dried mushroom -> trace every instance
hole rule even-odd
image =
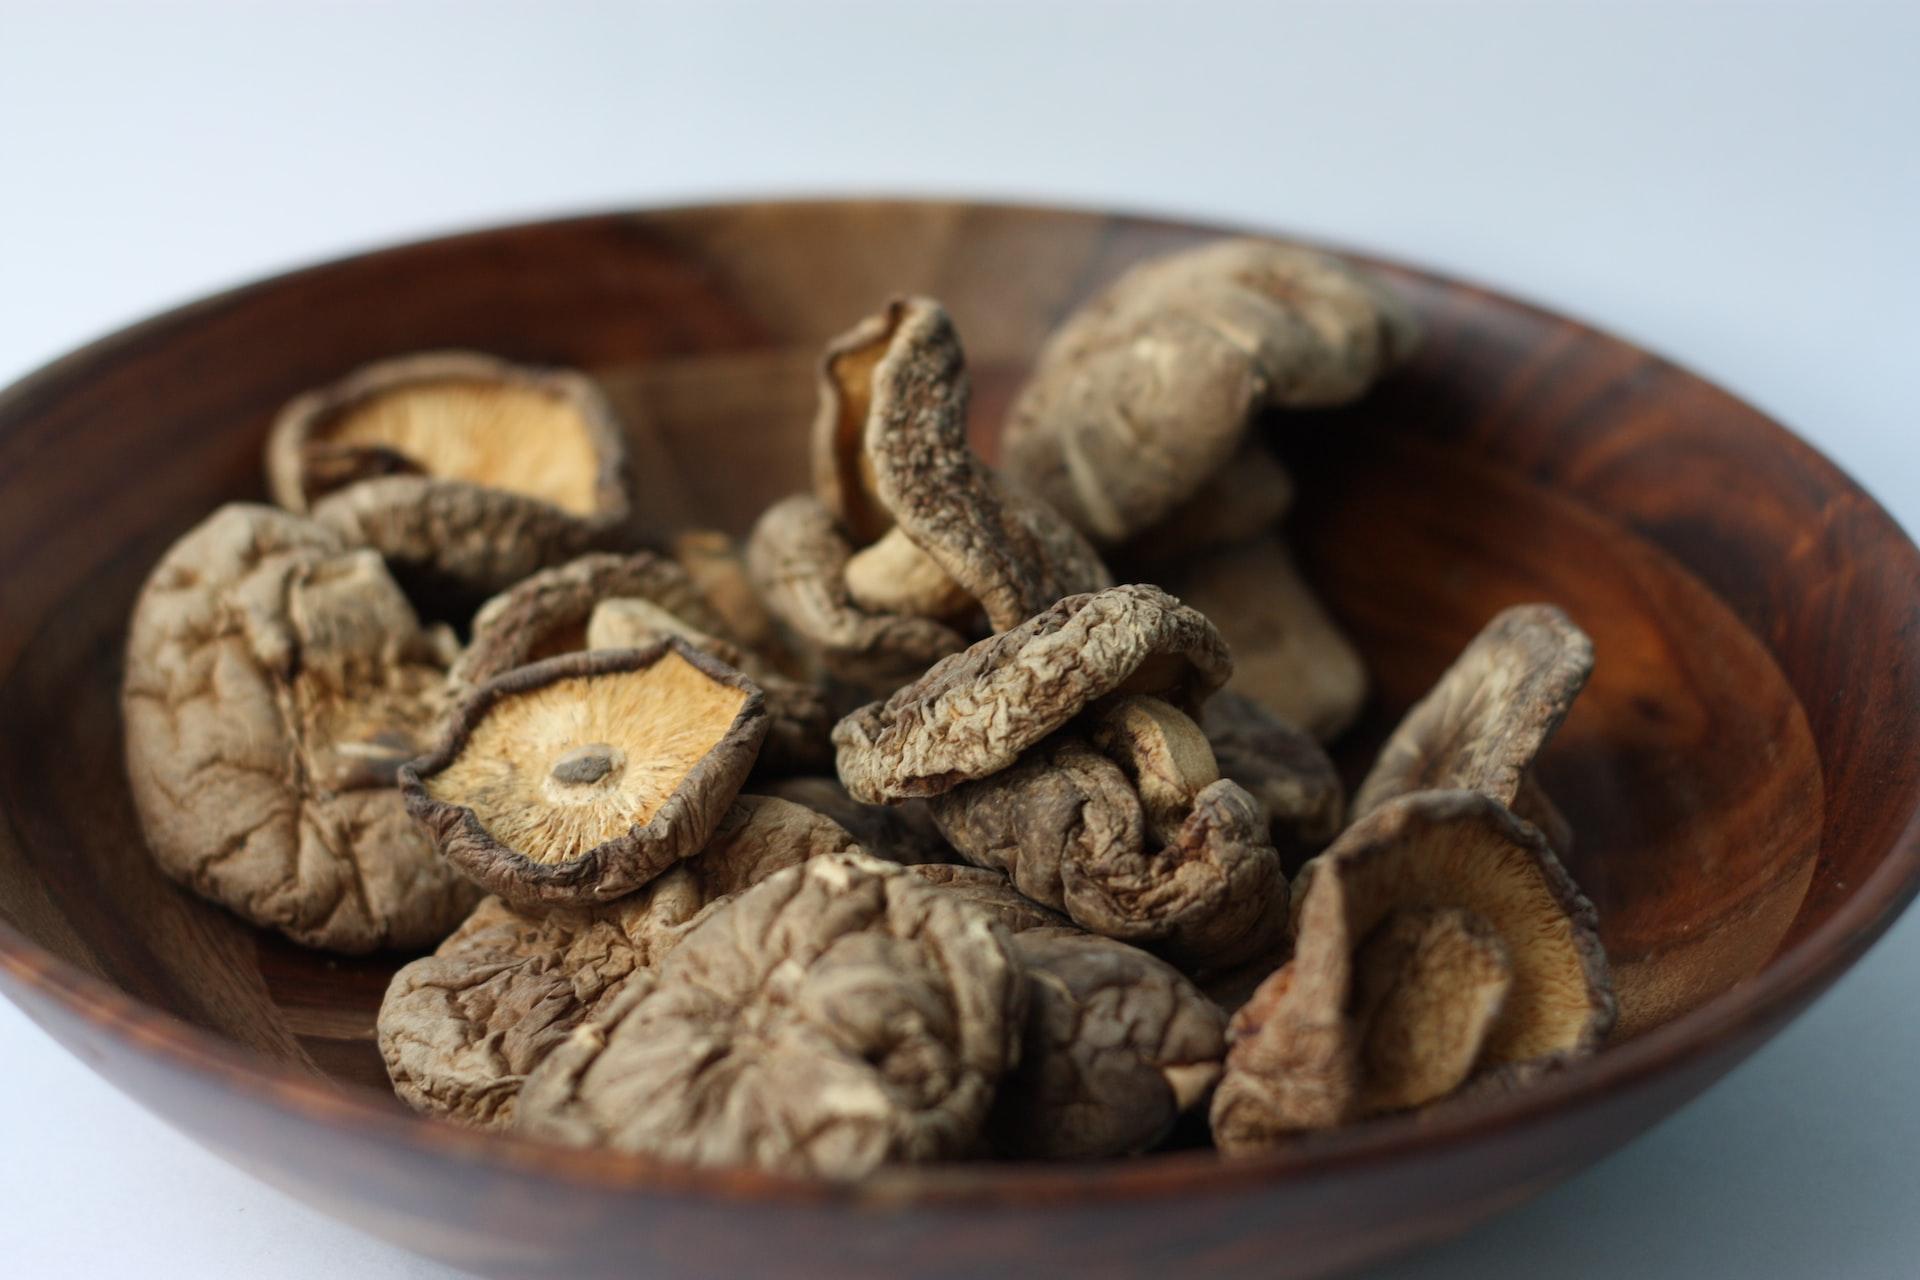
[[[1479,791],[1510,807],[1524,807],[1560,837],[1555,847],[1565,849],[1566,823],[1529,778],[1534,760],[1558,728],[1591,674],[1594,658],[1592,642],[1559,608],[1537,603],[1509,608],[1490,622],[1393,733],[1354,799],[1354,815],[1362,817],[1394,798],[1417,790],[1460,789]]]
[[[400,777],[408,808],[446,858],[487,889],[513,902],[603,902],[631,892],[704,847],[749,772],[768,726],[762,696],[738,673],[674,638],[647,649],[561,656],[514,669],[482,685],[458,710],[451,730],[433,753],[402,768]]]
[[[952,863],[958,858],[920,800],[885,806],[864,804],[854,799],[836,778],[823,776],[788,776],[755,784],[762,792],[806,806],[848,830],[868,853],[900,865],[915,866]]]
[[[724,622],[724,633],[780,671],[792,676],[800,674],[777,626],[751,585],[742,548],[727,534],[712,530],[695,529],[675,533],[668,541],[669,550],[713,612]]]
[[[1284,853],[1317,852],[1335,837],[1344,824],[1344,789],[1333,763],[1312,736],[1228,688],[1213,695],[1203,707],[1200,722],[1222,775],[1234,780],[1260,801],[1268,813],[1273,844]]]
[[[1055,511],[1003,483],[971,452],[966,433],[968,383],[958,337],[946,312],[931,299],[899,298],[830,344],[819,368],[820,401],[814,428],[814,492],[820,511],[806,516],[776,507],[754,532],[756,581],[770,608],[847,678],[876,680],[924,666],[920,653],[875,648],[897,633],[871,626],[874,619],[907,618],[937,621],[964,633],[978,610],[996,632],[1015,625],[1064,595],[1105,587],[1111,580],[1092,547]]]
[[[1295,493],[1293,480],[1264,442],[1249,439],[1227,463],[1177,508],[1128,543],[1121,556],[1126,565],[1154,577],[1199,555],[1244,543],[1273,532],[1293,505]]]
[[[1214,622],[1234,654],[1234,676],[1230,687],[1287,721],[1299,725],[1321,741],[1330,740],[1349,727],[1365,704],[1369,680],[1363,660],[1300,575],[1280,537],[1271,534],[1196,557],[1165,574],[1167,588]]]
[[[623,534],[629,514],[623,429],[607,401],[590,379],[573,371],[525,367],[473,353],[443,351],[369,364],[331,386],[300,396],[281,410],[267,448],[267,477],[275,500],[376,549],[397,565],[482,591],[503,588],[532,571],[607,543]]]
[[[1378,1111],[1428,1103],[1474,1080],[1513,1079],[1592,1052],[1612,1027],[1616,1004],[1591,905],[1581,896],[1539,834],[1490,797],[1469,791],[1425,791],[1390,801],[1355,824],[1303,871],[1294,889],[1294,954],[1232,1018],[1227,1068],[1211,1108],[1215,1140],[1228,1153],[1265,1149],[1292,1133],[1347,1123]]]
[[[578,1145],[597,1144],[702,1165],[752,1165],[779,1173],[854,1180],[887,1163],[922,1162],[963,1155],[977,1144],[1000,1079],[1017,1058],[1026,984],[1005,933],[975,911],[903,869],[859,853],[820,857],[776,874],[709,915],[604,1018],[582,1024],[526,1082],[515,1123],[521,1132]]]
[[[731,630],[729,622],[679,563],[645,551],[622,555],[598,552],[534,574],[484,604],[475,616],[471,642],[453,669],[454,683],[470,688],[533,661],[585,649],[644,648],[673,635],[737,670],[755,683],[764,694],[769,726],[759,763],[770,769],[818,768],[829,761],[831,714],[822,690],[786,675]]]
[[[394,775],[443,711],[445,644],[420,623],[376,554],[348,548],[335,531],[270,507],[236,504],[222,508],[174,544],[149,577],[132,615],[122,695],[127,771],[152,854],[169,875],[254,923],[277,929],[299,943],[348,953],[432,945],[460,920],[477,896],[409,821]]]
[[[1069,722],[1095,700],[1115,692],[1157,694],[1177,705],[1195,705],[1225,681],[1232,669],[1227,647],[1205,617],[1154,587],[1133,585],[1065,598],[1013,628],[938,662],[916,681],[842,719],[833,732],[840,778],[854,796],[871,804],[934,795],[1006,769],[1030,747]]]
[[[377,1022],[379,1045],[397,1095],[417,1109],[478,1127],[506,1128],[525,1077],[628,975],[658,963],[700,919],[741,891],[806,858],[854,850],[853,838],[824,817],[779,799],[742,796],[731,806],[705,849],[625,898],[589,906],[518,907],[490,897],[433,954],[402,967],[388,988]]]
[[[1250,421],[1263,409],[1325,407],[1354,401],[1413,348],[1417,330],[1410,313],[1389,291],[1350,265],[1304,248],[1255,240],[1225,240],[1140,264],[1072,315],[1048,341],[1011,411],[1004,444],[1007,469],[1099,542],[1117,544],[1155,525],[1196,493],[1240,449]]]
[[[1203,781],[1214,761],[1203,754],[1204,771],[1181,777],[1176,760],[1161,752],[1155,765],[1106,755],[1075,733],[1048,738],[1010,768],[930,799],[930,811],[952,845],[968,862],[1006,874],[1021,894],[1064,913],[1083,929],[1151,949],[1193,973],[1224,969],[1270,951],[1285,937],[1288,891],[1279,856],[1268,840],[1267,816],[1257,801],[1230,780]],[[1166,785],[1158,802],[1143,803],[1138,778],[1155,770]],[[1168,798],[1178,793],[1187,796],[1178,806]]]

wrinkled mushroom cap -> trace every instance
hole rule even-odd
[[[742,675],[674,638],[647,649],[563,656],[515,669],[483,685],[459,709],[451,731],[435,752],[401,770],[409,811],[424,825],[445,857],[486,888],[514,902],[600,902],[631,892],[704,846],[753,764],[767,725],[762,696]]]
[[[1215,1097],[1212,1115],[1216,1142],[1228,1152],[1261,1149],[1295,1131],[1341,1124],[1362,1114],[1365,1099],[1393,1099],[1402,1082],[1366,1080],[1363,1075],[1362,1031],[1355,1021],[1356,956],[1396,913],[1458,912],[1473,919],[1447,943],[1460,965],[1432,983],[1454,1002],[1429,1028],[1449,1018],[1469,1026],[1474,1071],[1487,1074],[1518,1064],[1564,1061],[1593,1052],[1614,1024],[1615,1000],[1593,913],[1536,830],[1479,792],[1418,792],[1390,802],[1355,825],[1301,873],[1294,890],[1295,953],[1233,1018],[1227,1072]],[[1487,977],[1489,947],[1473,942],[1484,926],[1502,945],[1512,976],[1497,1001],[1488,994],[1502,984]],[[1416,1009],[1398,1016],[1416,1026],[1422,1016]],[[1401,999],[1412,1003],[1417,983]]]
[[[1263,408],[1325,407],[1355,400],[1413,347],[1417,330],[1410,313],[1382,286],[1339,260],[1303,248],[1256,240],[1225,240],[1140,264],[1072,315],[1049,340],[1011,411],[1004,443],[1007,469],[1099,542],[1120,542],[1157,523],[1190,498],[1235,455],[1255,414]]]
[[[226,505],[178,541],[154,568],[135,607],[129,631],[122,699],[127,770],[143,828],[156,860],[169,875],[246,919],[310,946],[351,953],[431,945],[459,921],[476,897],[408,819],[394,776],[441,714],[443,678],[436,646],[375,554],[347,548],[337,534],[305,519],[261,505]]]
[[[845,1180],[862,1177],[885,1163],[928,1161],[962,1155],[976,1144],[999,1080],[1016,1058],[1026,985],[1006,935],[977,912],[900,868],[857,853],[816,858],[770,877],[702,920],[609,1019],[584,1025],[544,1062],[522,1093],[517,1126],[523,1133],[574,1144],[598,1144],[701,1165],[751,1165],[781,1173]]]
[[[1354,797],[1354,815],[1363,817],[1397,796],[1426,789],[1462,789],[1483,792],[1508,807],[1518,804],[1532,763],[1565,718],[1592,671],[1594,655],[1591,639],[1555,606],[1538,604],[1513,607],[1500,614],[1473,640],[1425,698],[1411,710],[1387,742],[1375,766]],[[1529,795],[1530,806],[1545,815],[1541,795]]]
[[[393,561],[482,590],[502,588],[536,568],[565,559],[615,535],[628,517],[624,434],[608,402],[587,377],[570,371],[531,368],[472,353],[444,351],[378,362],[287,404],[272,429],[267,452],[268,481],[276,500],[375,548]]]
[[[509,1126],[524,1078],[630,973],[659,963],[694,925],[723,902],[775,873],[812,857],[854,850],[850,835],[820,815],[778,799],[742,796],[731,806],[705,849],[621,900],[588,906],[516,907],[496,897],[486,899],[434,953],[402,967],[390,984],[377,1019],[379,1046],[397,1095],[420,1111],[488,1129]]]
[[[940,661],[915,682],[843,719],[833,731],[841,780],[856,798],[872,803],[939,794],[970,780],[985,778],[1013,764],[1025,750],[1074,719],[1094,700],[1116,692],[1157,694],[1177,704],[1195,705],[1227,679],[1232,662],[1224,643],[1206,618],[1154,587],[1134,585],[1065,598],[1024,623]]]

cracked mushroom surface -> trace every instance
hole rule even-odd
[[[944,308],[928,298],[898,298],[829,344],[818,371],[819,403],[813,434],[814,495],[819,509],[806,520],[797,508],[756,527],[758,584],[772,611],[845,677],[873,681],[926,665],[911,653],[888,651],[885,641],[912,641],[913,633],[873,625],[879,619],[918,619],[943,623],[957,635],[972,631],[975,613],[984,612],[990,630],[1005,630],[1065,595],[1109,586],[1110,577],[1096,552],[1057,512],[994,476],[967,443],[966,420],[969,386],[958,336]]]
[[[409,810],[448,860],[485,888],[513,902],[603,902],[631,892],[704,847],[752,767],[768,725],[761,693],[744,676],[675,638],[646,649],[567,655],[516,668],[484,684],[463,703],[436,751],[403,767],[400,777]]]
[[[1419,790],[1460,789],[1479,791],[1539,822],[1558,838],[1556,846],[1563,849],[1571,831],[1530,777],[1534,761],[1563,721],[1591,673],[1595,657],[1591,639],[1557,607],[1535,603],[1507,609],[1490,622],[1393,733],[1354,799],[1354,816],[1364,816],[1396,797]]]
[[[135,606],[128,637],[122,699],[128,777],[149,847],[166,874],[255,924],[276,929],[298,943],[348,953],[432,945],[459,921],[477,896],[410,822],[394,777],[442,712],[446,644],[421,623],[375,553],[347,547],[338,533],[265,505],[226,505],[175,543],[153,570]]]
[[[1178,706],[1195,706],[1227,680],[1233,664],[1224,641],[1204,616],[1153,586],[1133,585],[1064,598],[1023,623],[938,662],[914,682],[842,719],[833,731],[840,779],[857,799],[873,804],[934,795],[1005,770],[1026,750],[1066,724],[1097,699],[1116,692],[1156,694]]]
[[[434,954],[405,965],[391,981],[376,1022],[380,1049],[397,1095],[418,1110],[480,1128],[507,1128],[519,1094],[527,1075],[630,974],[657,964],[707,914],[745,889],[811,857],[847,852],[858,847],[846,832],[818,814],[778,799],[743,795],[734,802],[705,848],[623,899],[589,906],[518,907],[489,896]]]
[[[1333,407],[1357,399],[1416,345],[1417,327],[1408,309],[1385,287],[1353,266],[1309,249],[1259,240],[1232,238],[1139,264],[1078,310],[1049,338],[1011,410],[1004,442],[1005,468],[1102,545],[1122,542],[1166,518],[1234,458],[1254,417],[1264,409]]]
[[[1351,726],[1365,704],[1370,681],[1363,659],[1302,576],[1288,548],[1276,533],[1269,533],[1236,546],[1214,550],[1168,570],[1166,586],[1214,622],[1234,654],[1234,673],[1230,688],[1327,742]]]
[[[1267,813],[1234,782],[1219,778],[1201,737],[1198,761],[1182,761],[1159,747],[1137,753],[1129,743],[1102,749],[1072,733],[1049,738],[1008,769],[929,800],[932,815],[955,849],[967,862],[1006,874],[1019,893],[1065,914],[1082,929],[1152,950],[1191,972],[1210,972],[1240,964],[1281,944],[1287,923],[1288,889],[1278,853],[1269,842]]]
[[[744,674],[761,689],[770,724],[758,763],[772,770],[821,768],[831,760],[831,716],[824,692],[813,684],[789,677],[733,632],[727,620],[680,562],[643,550],[628,554],[594,553],[536,573],[483,604],[475,615],[471,641],[452,671],[456,685],[469,689],[530,662],[571,652],[648,647],[674,636]]]
[[[774,875],[707,916],[603,1018],[582,1023],[537,1069],[522,1091],[515,1127],[524,1134],[576,1145],[600,1145],[700,1165],[747,1165],[789,1175],[855,1180],[884,1165],[964,1156],[977,1145],[999,1082],[1017,1058],[1027,984],[1006,934],[981,914],[902,868],[859,853],[821,856]]]
[[[1294,957],[1263,983],[1232,1019],[1227,1067],[1211,1107],[1215,1141],[1228,1154],[1266,1149],[1301,1131],[1335,1127],[1381,1111],[1425,1104],[1477,1083],[1517,1081],[1594,1052],[1612,1026],[1617,1008],[1594,914],[1535,829],[1477,791],[1416,792],[1389,802],[1355,824],[1303,871],[1294,888]]]
[[[608,402],[589,377],[574,371],[523,366],[469,352],[435,352],[376,362],[287,404],[274,424],[266,453],[267,480],[276,502],[336,529],[352,542],[372,546],[398,567],[474,590],[500,590],[542,566],[559,562],[620,536],[629,517],[624,430]]]

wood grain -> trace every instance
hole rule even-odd
[[[1508,299],[1389,265],[1431,330],[1416,363],[1360,409],[1273,422],[1303,492],[1292,526],[1307,568],[1373,664],[1378,696],[1341,753],[1350,773],[1487,616],[1520,599],[1558,600],[1597,637],[1599,668],[1541,773],[1579,831],[1573,866],[1596,901],[1623,989],[1623,1030],[1598,1058],[1529,1094],[1315,1138],[1267,1158],[1227,1163],[1196,1151],[1090,1168],[964,1166],[893,1174],[837,1190],[478,1136],[410,1117],[385,1093],[370,1026],[393,957],[337,961],[260,934],[165,882],[142,848],[121,770],[116,705],[121,638],[131,597],[161,549],[223,499],[260,496],[259,451],[269,417],[288,396],[377,357],[452,345],[588,367],[649,432],[634,441],[642,510],[656,528],[691,522],[742,530],[765,502],[801,485],[818,344],[897,290],[929,291],[949,303],[967,344],[976,384],[972,431],[986,450],[1036,343],[1069,307],[1141,256],[1203,239],[1207,229],[1073,212],[942,203],[749,204],[592,218],[479,233],[350,259],[226,294],[100,341],[0,395],[0,988],[110,1080],[239,1165],[373,1232],[493,1275],[1053,1274],[1070,1265],[1124,1275],[1207,1268],[1224,1275],[1314,1276],[1454,1232],[1563,1178],[1670,1112],[1760,1044],[1859,955],[1920,885],[1920,553],[1851,481],[1754,410],[1653,355]]]

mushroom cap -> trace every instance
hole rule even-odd
[[[1080,933],[1065,916],[1038,903],[1018,891],[1005,873],[980,866],[945,864],[916,864],[909,869],[928,883],[959,896],[1015,937],[1032,930],[1055,930]]]
[[[1103,588],[1112,582],[1097,554],[1059,514],[1031,497],[1006,490],[968,444],[966,424],[969,385],[958,335],[944,307],[928,298],[899,297],[829,345],[819,370],[820,402],[813,437],[815,492],[857,548],[879,543],[895,529],[931,563],[900,575],[917,580],[947,579],[983,608],[994,631],[1010,628],[1064,595]],[[916,594],[951,612],[951,595],[921,584]],[[909,549],[895,541],[887,561],[899,574]],[[871,583],[873,573],[856,573],[856,583]]]
[[[1276,532],[1194,557],[1165,574],[1167,587],[1214,622],[1235,656],[1232,688],[1325,743],[1351,726],[1365,704],[1369,682],[1364,661],[1301,575],[1288,548]]]
[[[1047,342],[1010,413],[1004,444],[1006,468],[1099,542],[1120,542],[1156,524],[1191,497],[1234,456],[1259,409],[1325,407],[1353,401],[1413,348],[1418,332],[1410,312],[1386,289],[1349,265],[1312,250],[1260,240],[1226,240],[1142,263],[1074,313]]]
[[[758,791],[794,802],[821,814],[848,830],[869,854],[905,866],[952,864],[958,857],[932,820],[924,802],[912,801],[889,806],[867,805],[853,799],[836,777],[800,775],[755,782]]]
[[[863,1177],[884,1163],[928,1161],[962,1155],[977,1143],[998,1082],[1017,1057],[1026,983],[1005,934],[982,915],[903,869],[860,854],[822,856],[775,874],[705,918],[608,1019],[584,1025],[540,1067],[522,1093],[516,1127],[528,1134],[576,1144],[598,1144],[701,1165],[753,1165],[779,1173],[845,1180]]]
[[[1332,1126],[1354,1119],[1368,1093],[1391,1094],[1363,1077],[1361,1030],[1349,1014],[1356,996],[1355,955],[1395,912],[1458,911],[1484,923],[1504,946],[1512,977],[1491,1023],[1480,1036],[1473,1070],[1483,1074],[1521,1065],[1564,1061],[1593,1052],[1613,1025],[1616,1006],[1592,906],[1577,890],[1538,832],[1483,793],[1417,792],[1394,800],[1357,822],[1302,872],[1294,887],[1294,954],[1233,1017],[1226,1071],[1211,1111],[1216,1142],[1228,1152],[1262,1149],[1294,1131]],[[1447,985],[1459,992],[1486,992],[1483,964],[1467,972],[1450,972]]]
[[[753,586],[770,611],[835,675],[854,683],[890,687],[942,657],[965,648],[967,641],[960,631],[938,619],[899,614],[871,614],[854,603],[846,584],[846,567],[855,550],[828,508],[811,495],[795,495],[771,505],[759,518],[747,544],[747,568]]]
[[[435,647],[376,554],[348,548],[336,532],[265,505],[224,506],[173,545],[152,572],[135,606],[128,637],[122,698],[128,778],[149,846],[165,873],[244,918],[310,946],[350,953],[431,945],[459,922],[477,896],[410,822],[393,776],[441,714],[444,676]]]
[[[751,585],[742,548],[732,536],[718,530],[694,529],[677,531],[668,538],[668,548],[709,607],[726,625],[722,632],[790,676],[802,674],[772,618]]]
[[[1559,727],[1591,673],[1594,660],[1593,642],[1563,611],[1549,604],[1510,607],[1491,621],[1395,730],[1354,798],[1353,815],[1364,816],[1396,797],[1417,790],[1458,789],[1479,791],[1512,808],[1518,802],[1533,761]]]
[[[1284,853],[1317,852],[1337,835],[1344,824],[1344,787],[1330,758],[1311,735],[1229,688],[1212,695],[1202,709],[1201,723],[1222,775],[1231,778],[1261,802],[1268,813],[1273,844]]]
[[[349,540],[373,546],[390,559],[482,590],[495,589],[617,536],[629,518],[624,432],[613,409],[592,381],[578,372],[521,366],[472,352],[437,352],[376,362],[287,404],[274,424],[267,449],[267,476],[276,501],[341,531]]]
[[[484,684],[462,704],[438,749],[400,771],[408,808],[447,859],[487,889],[513,902],[600,902],[630,893],[704,846],[751,769],[768,726],[763,697],[745,677],[676,638],[645,649],[566,655],[514,669]]]
[[[1065,914],[1081,928],[1151,949],[1193,973],[1225,968],[1272,949],[1284,939],[1287,923],[1287,886],[1277,853],[1267,841],[1265,811],[1237,785],[1222,779],[1200,789],[1166,843],[1151,839],[1139,794],[1122,766],[1072,733],[1046,740],[1010,769],[931,799],[930,812],[957,852],[971,863],[1007,874],[1019,893]]]
[[[1489,923],[1475,914],[1455,908],[1415,909],[1395,911],[1362,942],[1352,959],[1356,1022],[1364,1028],[1358,1053],[1360,1082],[1358,1107],[1365,1114],[1422,1106],[1454,1091],[1469,1078],[1514,981],[1509,948]]]
[[[1191,558],[1242,543],[1273,532],[1292,507],[1296,493],[1293,479],[1264,441],[1252,437],[1192,495],[1151,527],[1128,541],[1120,560],[1146,577],[1156,577],[1161,570],[1181,565]]]
[[[1226,645],[1206,618],[1153,586],[1133,585],[1064,598],[1018,626],[941,660],[914,682],[842,719],[833,734],[841,780],[856,798],[872,803],[935,795],[1009,767],[1026,750],[1076,717],[1094,700],[1116,692],[1156,693],[1179,705],[1196,705],[1226,680],[1232,668]]]
[[[377,1019],[379,1045],[396,1093],[417,1110],[484,1128],[506,1128],[527,1075],[632,972],[657,964],[707,913],[752,885],[807,858],[855,849],[852,838],[828,819],[785,801],[744,795],[734,802],[705,848],[636,892],[613,902],[586,906],[516,906],[490,896],[433,954],[402,967],[390,984]]]

